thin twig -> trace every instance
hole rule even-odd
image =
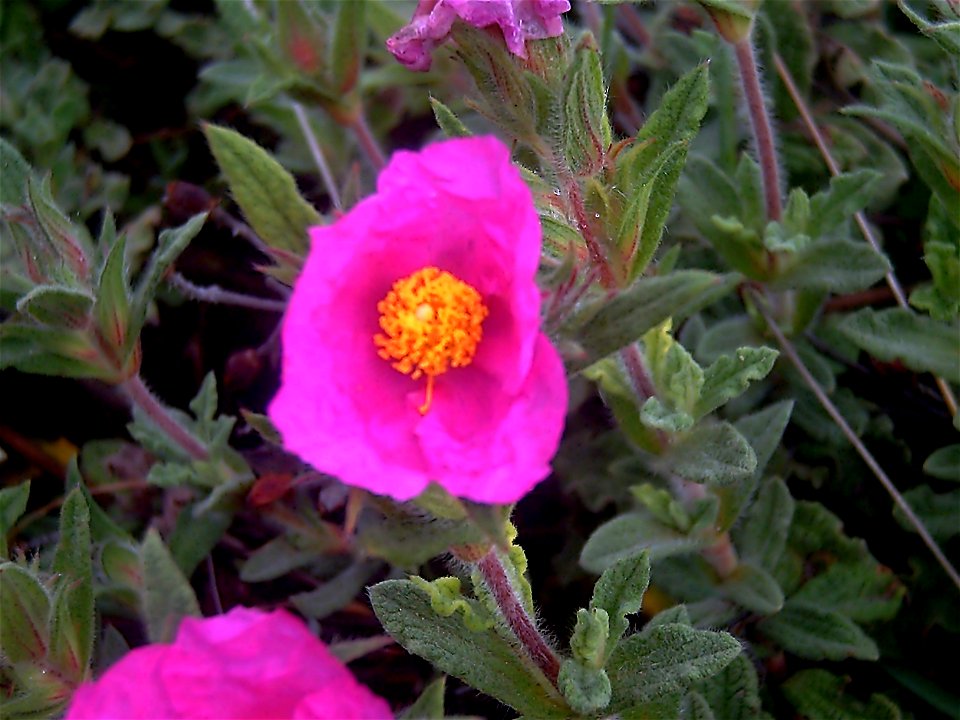
[[[826,411],[874,474],[935,557],[955,585],[960,591],[960,575],[947,558],[922,521],[916,514],[869,451],[849,425],[805,365],[792,344],[783,333],[770,313],[764,297],[755,291],[748,291],[755,302],[755,305],[786,356],[790,361]]]
[[[368,160],[375,171],[379,172],[386,165],[386,158],[375,137],[370,129],[364,114],[360,112],[350,127],[358,141]]]
[[[779,55],[774,53],[773,60],[778,73],[800,114],[806,127],[818,149],[832,176],[838,176],[841,171],[799,91],[788,69]],[[901,308],[908,309],[908,300],[892,268],[885,275],[886,281],[897,303]],[[864,237],[875,252],[882,254],[880,245],[862,212],[858,211],[853,216]],[[958,410],[957,401],[948,383],[939,376],[935,376],[935,380],[951,415],[956,415]]]
[[[560,660],[537,629],[518,596],[509,579],[496,549],[492,547],[487,554],[477,562],[477,566],[507,623],[528,656],[555,687],[560,669]]]
[[[314,134],[303,106],[298,102],[293,101],[291,105],[309,149],[312,157],[320,173],[329,197],[335,209],[341,210],[342,206],[338,190],[333,176]]]
[[[768,220],[776,221],[781,218],[782,210],[778,164],[772,127],[765,103],[752,44],[749,37],[733,45],[735,52],[756,151],[758,155],[763,182]]]
[[[187,453],[192,459],[203,461],[209,459],[209,453],[206,447],[189,432],[174,418],[145,385],[140,375],[136,374],[119,386],[131,402],[142,410],[156,426]]]
[[[286,308],[286,303],[282,301],[255,297],[223,289],[217,285],[199,286],[188,280],[179,273],[173,273],[170,279],[171,284],[192,299],[209,303],[231,305],[270,312],[283,313]]]

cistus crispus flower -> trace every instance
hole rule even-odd
[[[561,15],[570,10],[569,0],[420,0],[410,22],[387,40],[387,49],[403,64],[413,70],[424,71],[430,68],[433,50],[447,38],[455,21],[459,19],[475,27],[498,26],[502,32],[506,46],[514,54],[523,58],[527,57],[525,44],[528,39],[540,39],[560,36],[563,32]]]
[[[302,623],[283,610],[270,612],[238,607],[219,617],[183,619],[173,644],[154,644],[132,650],[95,682],[82,685],[74,695],[65,720],[104,720],[224,718],[319,720],[384,719],[393,717],[388,704],[360,683]]]
[[[547,475],[560,438],[567,405],[567,387],[561,359],[540,328],[540,292],[534,280],[541,252],[541,228],[530,192],[510,160],[509,150],[493,136],[439,142],[419,152],[398,152],[379,177],[377,192],[330,225],[311,228],[312,247],[290,299],[282,330],[283,354],[281,386],[268,411],[286,447],[318,470],[340,477],[343,482],[400,500],[414,498],[433,480],[453,495],[482,503],[515,502]]]

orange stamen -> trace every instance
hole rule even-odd
[[[423,375],[427,376],[426,399],[419,412],[426,415],[432,402],[434,378],[452,368],[470,365],[482,336],[482,324],[489,312],[477,290],[448,272],[429,266],[421,269],[395,282],[388,294],[376,305],[380,315],[379,324],[383,332],[373,336],[379,356],[390,362],[395,369],[417,379]]]

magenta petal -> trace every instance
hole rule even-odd
[[[204,619],[185,618],[172,645],[151,645],[131,651],[94,683],[85,684],[76,692],[66,716],[69,720],[161,719],[165,720],[230,718],[234,720],[306,717],[324,718],[391,718],[388,705],[355,680],[352,675],[302,623],[284,611],[265,612],[236,607],[225,615]],[[301,715],[303,704],[307,704],[313,715]]]
[[[413,70],[424,71],[430,69],[433,49],[446,39],[455,20],[459,19],[474,27],[486,27],[495,25],[501,29],[507,49],[519,57],[526,58],[526,40],[560,36],[563,32],[561,15],[570,10],[569,0],[420,0],[411,22],[386,41],[387,48],[400,62]]]
[[[283,352],[281,385],[268,410],[287,448],[317,469],[339,477],[343,482],[400,500],[412,499],[434,480],[450,488],[471,481],[463,496],[492,502],[518,498],[549,472],[549,461],[556,449],[566,407],[566,386],[559,357],[540,332],[540,293],[534,278],[540,257],[541,231],[531,194],[510,159],[509,151],[495,138],[483,137],[440,142],[418,153],[398,152],[378,179],[378,192],[331,225],[311,229],[312,249],[292,294],[282,329]],[[432,408],[424,416],[418,410],[425,400],[427,379],[403,375],[377,354],[374,338],[379,331],[378,305],[396,281],[428,266],[437,266],[476,288],[489,312],[475,356],[470,364],[435,377]]]

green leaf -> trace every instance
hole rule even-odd
[[[960,343],[960,326],[956,323],[946,324],[901,308],[876,311],[871,308],[866,308],[847,317],[839,326],[840,333],[879,360],[890,362],[897,360],[916,372],[932,372],[955,384],[960,384],[960,354],[956,351]]]
[[[625,346],[636,340],[652,328],[671,317],[677,322],[717,300],[731,291],[739,281],[739,275],[721,275],[695,270],[681,270],[665,276],[639,278],[632,286],[601,306],[586,317],[582,317],[577,339],[586,351],[583,357],[574,361],[574,369],[581,369]]]
[[[31,484],[31,480],[24,480],[14,486],[0,489],[0,563],[8,557],[7,535],[25,511],[29,497]]]
[[[898,0],[898,5],[903,12],[917,27],[925,35],[931,38],[941,46],[947,53],[955,58],[960,55],[960,15],[955,6],[945,3],[937,5],[945,15],[948,11],[953,15],[947,15],[942,22],[930,22],[915,10],[911,6],[906,0]],[[928,7],[933,3],[927,3]]]
[[[446,676],[442,676],[426,687],[415,702],[399,715],[399,720],[442,720],[444,716],[444,699]]]
[[[796,673],[783,684],[783,693],[802,716],[810,718],[821,718],[832,720],[901,720],[901,714],[896,705],[883,695],[876,693],[872,694],[868,702],[864,702],[849,695],[846,691],[848,680],[821,669],[811,669]]]
[[[565,74],[566,78],[561,106],[562,110],[562,144],[564,163],[575,175],[582,176],[592,175],[601,168],[612,141],[612,133],[606,107],[606,91],[600,54],[592,35],[588,32],[582,36],[571,63]]]
[[[470,137],[472,134],[450,108],[434,97],[430,95],[430,102],[437,124],[448,138],[453,138]]]
[[[924,463],[923,470],[927,474],[940,479],[960,482],[960,444],[954,444],[939,449],[930,455]]]
[[[696,630],[683,624],[666,624],[654,628],[648,632],[632,635],[621,642],[611,656],[608,665],[613,691],[611,710],[623,709],[639,702],[648,702],[682,689],[692,683],[716,674],[741,653],[740,642],[727,633]]]
[[[60,536],[54,556],[53,571],[59,575],[52,604],[49,655],[54,666],[67,676],[78,680],[84,677],[88,668],[93,648],[94,626],[94,601],[92,556],[90,530],[90,514],[83,493],[76,487],[67,496],[61,509],[60,522]]]
[[[926,485],[913,488],[903,493],[904,498],[934,538],[940,540],[946,540],[960,533],[960,489],[939,494]],[[900,525],[911,532],[917,532],[899,508],[895,505],[894,516]]]
[[[42,584],[28,570],[9,562],[0,562],[0,609],[3,621],[0,625],[0,652],[7,661],[14,664],[24,661],[42,661],[46,656],[49,643],[48,620],[50,609],[50,599]]]
[[[38,182],[32,177],[27,177],[27,196],[40,231],[54,249],[57,255],[74,278],[82,282],[87,280],[91,271],[90,262],[92,247],[88,234],[85,228],[72,222],[57,205],[52,196],[49,175],[42,181]]]
[[[784,267],[770,283],[774,288],[796,288],[844,293],[854,292],[868,287],[884,277],[891,267],[885,256],[876,252],[864,242],[840,238],[833,238],[813,242],[786,258]]]
[[[89,314],[95,299],[85,290],[62,286],[44,285],[37,285],[17,301],[17,310],[29,316],[35,321],[48,326],[75,329],[84,329],[89,322]]]
[[[718,720],[761,720],[761,703],[756,669],[746,655],[742,654],[736,657],[718,674],[693,686],[705,699]]]
[[[673,410],[668,407],[656,397],[649,397],[640,409],[639,418],[642,424],[649,428],[669,433],[679,433],[690,429],[694,423],[694,418],[686,412],[679,410]]]
[[[201,213],[192,217],[185,223],[177,228],[166,230],[160,233],[156,246],[137,284],[131,304],[130,318],[130,328],[128,336],[128,346],[136,341],[145,322],[149,306],[164,275],[194,237],[198,234],[206,219],[208,213]]]
[[[699,399],[694,407],[694,414],[697,418],[702,417],[723,405],[729,400],[743,393],[752,381],[761,380],[770,372],[779,354],[775,349],[764,347],[757,348],[743,347],[738,349],[734,356],[725,355],[706,368]]]
[[[221,540],[233,521],[234,515],[240,503],[235,497],[220,501],[215,507],[199,513],[201,503],[194,503],[180,510],[175,527],[169,538],[169,547],[171,554],[184,576],[190,578],[199,563],[204,560]]]
[[[585,715],[593,715],[604,709],[609,704],[611,697],[611,683],[605,671],[601,668],[585,665],[574,659],[567,659],[562,664],[557,681],[559,688],[570,707],[578,713]]]
[[[9,205],[16,206],[23,205],[27,199],[27,182],[31,174],[30,166],[16,148],[0,137],[0,205]]]
[[[765,570],[761,567],[748,562],[741,562],[731,575],[727,576],[718,588],[722,594],[748,611],[762,615],[769,615],[777,612],[782,609],[784,602],[784,594],[776,580]]]
[[[440,615],[433,609],[429,592],[410,580],[388,580],[373,586],[369,592],[374,611],[386,630],[407,650],[428,660],[444,672],[459,678],[475,688],[503,702],[522,714],[537,718],[565,718],[570,714],[563,701],[544,678],[526,662],[520,659],[511,645],[491,628],[477,631],[469,628],[459,613]]]
[[[755,562],[758,566],[771,571],[776,567],[785,547],[794,512],[795,503],[785,483],[780,478],[770,477],[763,482],[755,499],[744,516],[743,521],[733,532],[737,548],[745,559]]]
[[[824,237],[844,224],[858,211],[864,208],[870,201],[881,175],[874,170],[865,169],[849,173],[844,173],[830,179],[829,189],[815,194],[810,200],[809,221],[806,228],[807,234],[815,240]]]
[[[675,407],[690,413],[698,401],[704,380],[704,374],[700,367],[683,346],[674,340],[670,332],[672,321],[668,319],[643,335],[644,354],[647,367],[657,391]]]
[[[100,274],[96,294],[96,301],[93,308],[93,316],[103,338],[109,343],[110,347],[120,351],[133,343],[126,342],[131,316],[131,300],[128,290],[125,255],[126,245],[126,238],[122,236],[112,243]],[[109,223],[112,227],[112,216],[108,215],[104,222],[105,229]]]
[[[177,566],[172,556],[155,529],[149,529],[140,549],[143,565],[143,594],[141,598],[141,607],[150,642],[172,642],[182,618],[190,616],[200,616],[200,609],[192,588]]]
[[[944,687],[917,671],[900,666],[885,665],[884,669],[900,684],[948,717],[956,717],[956,711],[960,706],[960,695]]]
[[[366,54],[369,26],[366,19],[367,0],[352,0],[354,1],[337,3],[329,60],[330,75],[335,90],[340,93],[347,93],[356,86]]]
[[[683,697],[681,701],[680,712],[679,716],[687,720],[715,720],[715,717],[705,698],[696,691],[688,691]]]
[[[629,622],[625,617],[640,611],[643,596],[648,586],[650,578],[650,569],[649,554],[641,551],[639,554],[616,561],[604,571],[594,587],[590,608],[604,610],[609,618],[609,634],[605,656],[608,657],[629,627]]]
[[[724,422],[700,423],[680,441],[671,447],[657,462],[659,466],[687,480],[717,486],[729,485],[752,476],[757,466],[756,455],[748,442],[730,423]]]
[[[758,625],[758,630],[788,651],[801,657],[813,660],[839,660],[850,658],[876,661],[880,655],[877,646],[853,621],[837,612],[826,610],[800,602],[795,603],[791,597],[779,614],[763,619]]]
[[[310,591],[292,595],[289,599],[300,612],[308,617],[322,619],[343,608],[358,595],[368,580],[382,568],[382,562],[375,560],[368,560],[354,563],[328,581]]]
[[[855,563],[838,562],[833,564],[823,572],[812,578],[791,596],[791,603],[802,602],[822,610],[837,612],[857,622],[869,622],[892,619],[896,615],[905,592],[905,588],[891,571],[870,561]]]
[[[381,519],[365,514],[360,519],[358,537],[360,544],[368,554],[383,558],[398,566],[412,570],[434,557],[447,553],[452,545],[467,545],[483,541],[483,534],[472,524],[466,521],[434,517],[409,504],[380,504],[381,509],[386,513],[386,518]]]
[[[601,525],[589,538],[581,553],[580,562],[583,567],[592,572],[599,572],[622,560],[633,558],[646,550],[651,560],[694,551],[703,545],[703,541],[680,532],[657,521],[646,509],[637,512],[625,513]]]
[[[570,641],[570,645],[574,658],[578,663],[595,668],[602,667],[609,652],[619,638],[614,639],[612,643],[608,643],[610,628],[609,615],[605,609],[592,607],[589,610],[582,608],[577,611],[577,620]]]
[[[322,218],[299,194],[293,177],[264,150],[252,141],[227,128],[208,124],[203,127],[211,150],[230,187],[232,195],[256,233],[271,247],[301,256],[309,250],[308,227],[322,223]]]

